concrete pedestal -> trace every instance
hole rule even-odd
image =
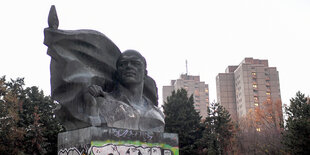
[[[179,155],[178,138],[177,134],[169,133],[160,133],[140,131],[131,130],[114,128],[98,127],[90,127],[61,133],[58,136],[58,155]]]

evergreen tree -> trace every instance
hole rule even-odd
[[[25,125],[26,127],[30,129],[26,136],[27,140],[25,141],[28,146],[31,146],[31,149],[29,149],[29,153],[32,153],[32,151],[40,152],[40,154],[44,153],[45,154],[57,154],[57,134],[64,129],[56,120],[53,111],[55,109],[57,104],[48,96],[44,95],[43,91],[39,91],[38,87],[32,86],[34,87],[27,87],[24,91],[25,93],[23,107],[23,111],[20,116],[23,118],[21,123]]]
[[[201,126],[199,113],[194,109],[194,103],[192,94],[188,99],[187,91],[183,88],[176,91],[177,92],[173,91],[171,96],[167,97],[167,102],[163,106],[165,117],[165,132],[177,133],[179,137],[179,142],[180,154],[198,154],[197,144],[197,140],[201,137],[202,132],[201,131]]]
[[[233,124],[232,124],[229,112],[222,106],[217,103],[212,103],[210,107],[208,109],[208,113],[209,117],[206,118],[204,122],[205,130],[204,130],[202,138],[199,140],[201,145],[200,146],[203,151],[203,154],[226,154],[231,153],[232,148],[231,147],[232,145],[231,140],[233,137]]]
[[[23,149],[25,148],[23,144],[25,134],[26,134],[25,128],[22,127],[18,125],[20,118],[19,113],[21,102],[18,97],[19,96],[17,95],[21,93],[19,85],[23,85],[23,79],[12,80],[11,82],[6,82],[6,80],[4,76],[0,78],[0,154],[4,155],[9,154],[18,154],[23,153]]]
[[[20,153],[31,154],[57,154],[57,134],[64,129],[62,127],[56,120],[53,111],[57,104],[50,97],[44,95],[43,91],[39,91],[38,87],[28,87],[24,90],[24,80],[21,78],[7,82],[4,77],[0,79],[0,119],[1,123],[0,128],[0,137],[2,138],[0,141],[0,154],[16,154]],[[16,150],[12,150],[13,147]]]
[[[286,109],[286,113],[288,117],[286,121],[285,132],[284,130],[283,139],[283,143],[290,154],[310,154],[310,104],[305,95],[300,92],[296,92],[296,97],[291,99],[290,102],[290,106]]]

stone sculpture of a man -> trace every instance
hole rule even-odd
[[[56,116],[68,131],[93,126],[110,127],[146,131],[164,132],[164,118],[163,114],[157,107],[158,99],[156,83],[151,77],[147,76],[146,63],[145,59],[139,52],[132,50],[128,50],[122,53],[114,43],[102,33],[92,30],[58,30],[58,19],[55,7],[52,7],[48,18],[49,27],[44,30],[44,44],[48,46],[48,53],[51,57],[50,71],[51,75],[51,90],[52,98],[59,102],[61,106],[56,112]]]
[[[127,50],[121,54],[117,61],[116,66],[117,70],[116,74],[116,78],[117,82],[115,90],[110,93],[104,92],[101,86],[95,85],[90,86],[85,98],[88,98],[90,104],[94,105],[95,108],[91,109],[92,116],[99,116],[100,120],[105,120],[109,126],[131,129],[135,130],[163,132],[164,128],[164,118],[163,114],[150,100],[143,96],[143,92],[144,80],[147,74],[145,58],[138,52],[134,50]]]

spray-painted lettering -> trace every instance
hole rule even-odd
[[[119,145],[111,144],[107,144],[103,146],[92,146],[92,150],[91,150],[94,155],[135,155],[171,155],[173,154],[171,150],[166,150],[168,149],[163,150],[159,147],[146,147],[131,145]]]
[[[77,150],[74,146],[74,148],[65,149],[61,149],[58,153],[58,155],[81,155],[81,154],[78,150],[78,148]]]
[[[139,133],[140,133],[140,137],[141,135],[145,141],[147,140],[151,140],[153,137],[150,133],[146,132],[139,132],[134,131],[130,130],[126,130],[120,129],[122,130],[116,129],[112,129],[112,134],[117,137],[134,137],[138,136]]]

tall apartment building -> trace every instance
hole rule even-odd
[[[173,90],[177,90],[183,88],[188,91],[188,95],[192,95],[193,93],[194,101],[194,105],[195,109],[199,112],[203,119],[204,118],[208,116],[207,109],[207,108],[209,104],[209,93],[208,84],[205,84],[205,82],[200,81],[200,76],[195,76],[184,74],[182,74],[179,79],[175,80],[171,80],[171,85],[169,86],[163,86],[163,101],[165,102],[167,101],[167,97],[170,96]]]
[[[268,102],[268,103],[272,104],[272,108],[276,108],[275,105],[276,102],[281,102],[280,88],[279,79],[279,74],[276,67],[268,67],[268,60],[262,60],[250,58],[245,58],[239,65],[235,66],[228,66],[225,73],[219,73],[216,78],[217,96],[217,101],[227,109],[230,113],[233,120],[237,121],[246,115],[249,110]],[[283,120],[280,118],[276,120]]]

